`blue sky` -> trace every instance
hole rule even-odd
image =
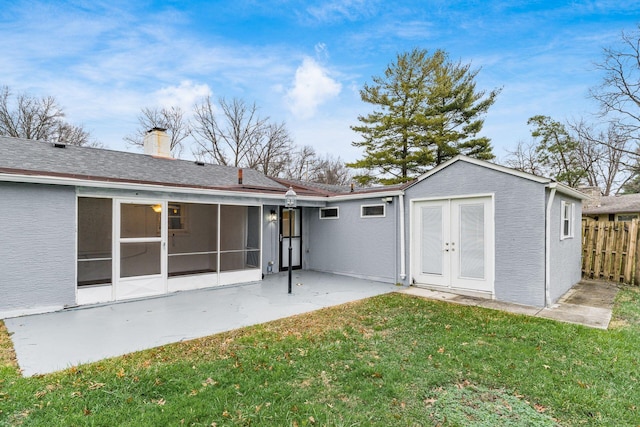
[[[141,107],[178,105],[186,109],[204,96],[238,98],[258,104],[261,115],[286,124],[297,145],[311,145],[321,154],[339,155],[345,161],[353,161],[363,153],[350,144],[359,137],[349,129],[372,108],[361,101],[358,90],[374,76],[380,75],[397,54],[416,47],[449,52],[451,58],[481,69],[476,81],[479,89],[503,88],[487,115],[482,135],[490,138],[499,159],[519,141],[531,139],[527,119],[540,113],[560,120],[583,117],[591,121],[598,107],[587,97],[589,88],[598,84],[603,76],[593,65],[602,58],[602,48],[619,43],[621,32],[637,31],[640,20],[640,0],[554,1],[373,1],[341,0],[321,2],[289,1],[152,1],[112,0],[46,1],[0,0],[0,85],[7,85],[15,92],[55,96],[66,112],[69,122],[81,124],[109,149],[130,150],[121,139],[134,132]]]

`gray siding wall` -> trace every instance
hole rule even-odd
[[[550,245],[550,273],[551,277],[550,284],[550,291],[551,303],[555,302],[575,284],[581,280],[581,201],[556,192],[552,206],[551,214]],[[561,209],[562,201],[569,203],[574,203],[574,209],[573,238],[566,238],[561,241],[561,223],[562,213]]]
[[[386,217],[361,218],[361,205],[382,204],[382,199],[378,198],[330,203],[327,207],[339,206],[339,219],[319,219],[319,209],[306,209],[307,237],[304,244],[305,267],[312,270],[363,277],[390,283],[397,282],[396,274],[398,243],[396,231],[397,209],[397,197],[392,204],[386,204]]]
[[[59,308],[69,305],[75,305],[75,284],[76,246],[75,237],[76,215],[76,196],[74,188],[32,184],[0,183],[0,199],[3,205],[0,215],[0,314],[18,310],[33,310]]]
[[[494,194],[495,242],[495,297],[499,300],[543,307],[545,295],[545,186],[539,183],[475,165],[459,161],[420,182],[406,191],[406,243],[408,284],[411,280],[410,257],[410,221],[411,199],[440,197],[444,198],[480,194]]]

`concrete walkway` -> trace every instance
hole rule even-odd
[[[441,300],[459,304],[489,308],[513,313],[545,318],[571,323],[580,324],[590,327],[602,329],[607,329],[611,319],[613,303],[618,290],[617,285],[603,282],[583,280],[571,289],[555,304],[549,307],[541,308],[460,295],[414,287],[405,288],[401,292],[430,299]]]
[[[268,276],[261,282],[236,286],[184,292],[154,298],[67,310],[58,312],[5,319],[5,324],[12,337],[19,365],[24,376],[54,372],[76,365],[181,341],[197,338],[290,316],[394,291],[398,288],[390,284],[306,271],[293,271],[292,295],[287,294],[287,273]]]

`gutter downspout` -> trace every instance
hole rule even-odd
[[[550,266],[551,250],[551,215],[552,207],[556,191],[556,186],[554,182],[546,187],[551,189],[550,190],[547,206],[546,214],[545,247],[545,306],[549,306],[551,302],[550,292],[551,270]]]
[[[404,197],[404,192],[399,194],[399,201],[400,239],[400,278],[403,282],[406,278],[405,261],[405,220]]]

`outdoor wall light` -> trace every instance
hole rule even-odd
[[[276,222],[277,218],[277,214],[275,210],[271,209],[273,210],[270,210],[270,213],[268,218],[269,222]]]
[[[154,212],[159,213],[161,213],[162,209],[162,205],[160,204],[156,204],[151,206]]]
[[[393,199],[393,197],[385,197],[381,199],[383,202],[388,203],[392,203]]]

